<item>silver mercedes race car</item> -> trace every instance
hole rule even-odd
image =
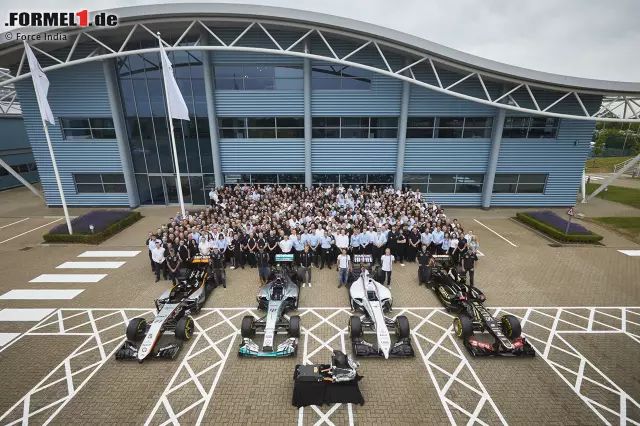
[[[157,314],[152,323],[148,324],[145,318],[134,318],[129,321],[126,331],[126,340],[115,356],[117,360],[137,360],[142,363],[145,359],[157,358],[174,359],[177,355],[183,342],[191,339],[196,325],[191,315],[199,312],[207,297],[218,284],[210,275],[207,266],[209,261],[203,258],[202,262],[195,261],[192,268],[182,270],[177,284],[164,292],[155,302]],[[173,331],[177,340],[160,348],[156,348],[163,334],[168,331]]]
[[[275,256],[278,264],[278,269],[267,284],[261,287],[257,297],[258,309],[266,311],[266,315],[257,319],[253,316],[245,316],[242,321],[241,328],[242,340],[239,351],[240,356],[267,357],[275,357],[294,356],[296,352],[300,335],[300,317],[296,315],[288,317],[284,314],[287,309],[297,310],[298,306],[300,288],[298,284],[297,272],[293,266],[293,255],[282,254]],[[250,338],[255,336],[257,330],[263,330],[264,338],[262,348]],[[276,336],[279,331],[287,331],[289,337],[276,346]]]
[[[394,318],[387,317],[384,313],[392,311],[392,297],[389,289],[370,277],[367,269],[362,269],[359,278],[351,284],[349,291],[351,308],[354,311],[361,311],[362,315],[351,316],[349,322],[349,334],[352,340],[353,352],[356,356],[383,356],[387,359],[391,357],[402,357],[415,356],[411,343],[410,334],[410,326],[406,316],[400,315]],[[362,339],[364,326],[371,329],[376,333],[377,346]],[[394,330],[398,340],[393,344],[389,331],[390,327]]]

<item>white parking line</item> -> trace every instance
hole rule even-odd
[[[495,231],[485,225],[479,221],[475,219],[473,220],[490,231],[514,247],[518,247],[517,246],[499,234]]]
[[[142,251],[86,251],[77,257],[106,257],[104,258],[113,257],[134,257]]]
[[[7,242],[26,234],[42,228],[50,225],[54,223],[64,219],[65,218],[60,218],[46,224],[20,234],[0,242],[0,244]]]
[[[20,333],[0,333],[0,346],[3,346],[8,343],[12,340],[20,335]]]
[[[617,251],[626,255],[629,256],[635,257],[640,256],[640,250],[617,250]]]
[[[477,255],[478,257],[482,257],[485,256],[481,251],[477,250]]]
[[[56,269],[116,269],[127,263],[123,261],[103,262],[97,261],[95,262],[66,262],[56,267]]]
[[[85,290],[83,289],[64,290],[36,289],[25,289],[21,290],[12,290],[0,296],[0,300],[71,300]]]
[[[4,309],[0,311],[0,322],[19,322],[40,321],[53,312],[56,309]]]
[[[42,274],[28,282],[39,283],[96,283],[108,275],[105,274]]]
[[[18,221],[2,226],[0,226],[0,229],[2,229],[6,227],[8,227],[21,222],[28,220],[30,218],[25,218],[23,219]]]

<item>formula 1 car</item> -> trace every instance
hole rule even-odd
[[[504,315],[498,320],[489,313],[479,300],[459,295],[460,302],[465,308],[464,312],[454,318],[453,323],[454,330],[457,336],[463,339],[465,347],[474,356],[535,356],[535,351],[525,337],[521,337],[521,325],[518,319],[512,315]],[[486,331],[495,339],[493,344],[472,338],[475,332],[482,333]]]
[[[459,276],[455,267],[453,261],[449,255],[433,255],[434,262],[429,282],[427,285],[431,285],[431,289],[435,292],[447,311],[449,312],[460,313],[466,309],[461,302],[457,295],[462,294],[484,303],[486,297],[478,288],[467,285],[465,279]]]
[[[353,352],[356,356],[382,356],[387,359],[391,356],[396,357],[403,357],[414,356],[410,338],[410,326],[406,316],[398,316],[392,319],[384,314],[392,310],[392,299],[390,290],[370,277],[368,270],[363,269],[359,277],[351,286],[349,290],[350,296],[350,304],[353,311],[360,311],[364,314],[359,316],[355,315],[349,318],[349,334],[352,340]],[[375,330],[377,341],[377,347],[361,338],[363,331],[363,326]],[[394,329],[398,339],[397,343],[392,343],[389,331],[390,327]]]
[[[148,324],[145,318],[134,318],[129,321],[126,331],[126,340],[123,345],[116,353],[116,360],[137,360],[141,363],[146,359],[155,358],[174,359],[180,350],[182,342],[190,340],[193,334],[195,327],[194,321],[191,315],[200,311],[202,305],[210,293],[216,286],[216,282],[210,278],[206,268],[201,266],[206,262],[196,262],[196,266],[182,271],[177,284],[163,293],[155,302],[157,314],[153,322]],[[177,341],[156,349],[158,343],[163,334],[168,331],[173,331]],[[140,343],[139,348],[136,342]]]
[[[276,260],[280,266],[272,279],[260,289],[257,297],[258,309],[266,309],[266,315],[258,319],[250,315],[243,318],[241,326],[241,332],[242,340],[239,351],[240,356],[267,357],[274,357],[295,356],[300,335],[300,317],[296,315],[287,318],[284,314],[287,309],[297,310],[298,306],[300,289],[291,276],[293,255],[285,254],[278,254]],[[262,349],[250,338],[255,336],[257,329],[264,329],[264,336]],[[289,337],[274,348],[277,331],[287,330]]]

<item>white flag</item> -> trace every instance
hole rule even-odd
[[[189,121],[189,114],[187,106],[176,81],[173,72],[173,67],[166,53],[162,47],[160,52],[162,64],[162,69],[169,107],[171,118],[175,118]]]
[[[32,51],[30,47],[26,42],[24,42],[26,54],[34,86],[35,92],[39,102],[41,116],[43,120],[48,122],[55,126],[55,122],[52,111],[48,102],[47,97],[49,86],[49,81]]]

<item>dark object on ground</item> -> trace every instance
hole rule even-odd
[[[95,210],[73,219],[71,223],[73,235],[69,235],[66,222],[59,224],[43,236],[45,242],[56,243],[70,243],[99,244],[128,227],[142,218],[141,213],[128,210]],[[90,228],[91,224],[94,227],[93,232]]]
[[[571,222],[569,228],[569,232],[565,234],[568,221],[551,211],[538,211],[534,212],[520,212],[516,214],[516,219],[542,232],[552,238],[562,242],[595,243],[603,239],[603,237],[590,231],[579,223]]]

